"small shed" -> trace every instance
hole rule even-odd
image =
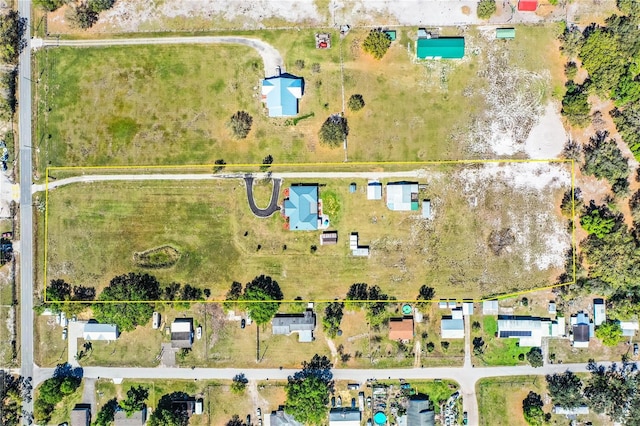
[[[594,314],[594,325],[599,326],[606,321],[606,308],[604,300],[601,298],[597,298],[593,300]]]
[[[428,200],[423,200],[422,205],[422,217],[426,219],[432,219],[431,206],[431,201],[427,199]]]
[[[496,31],[496,39],[514,39],[515,37],[515,28],[497,28]]]
[[[548,305],[548,313],[551,314],[555,314],[557,311],[557,307],[555,302],[551,301]]]
[[[538,1],[536,0],[519,0],[517,9],[519,10],[517,11],[522,11],[535,12],[537,9],[538,5]]]
[[[357,184],[355,182],[351,182],[353,183],[350,183],[349,190],[350,193],[355,193],[357,188]]]
[[[483,315],[498,315],[499,313],[499,305],[497,300],[489,300],[483,302]]]
[[[387,35],[391,41],[395,41],[397,36],[396,31],[397,30],[386,30],[382,32]]]
[[[338,232],[336,231],[324,231],[320,236],[320,245],[333,245],[337,244],[338,240]]]
[[[474,306],[473,302],[463,302],[462,307],[464,317],[465,316],[473,315],[474,313]]]
[[[380,182],[376,181],[369,181],[367,187],[367,199],[370,200],[381,200],[382,198],[382,185]]]

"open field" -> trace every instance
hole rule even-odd
[[[379,285],[383,291],[402,300],[414,299],[421,284],[435,287],[437,297],[481,297],[550,285],[563,263],[569,240],[563,221],[555,216],[554,207],[569,179],[565,168],[544,163],[511,163],[500,165],[476,165],[452,167],[425,167],[419,180],[427,188],[418,194],[418,199],[431,198],[434,220],[422,219],[420,212],[396,212],[388,210],[383,201],[366,200],[366,179],[319,179],[312,181],[286,181],[282,187],[295,183],[316,183],[320,185],[320,198],[334,198],[338,207],[329,212],[331,227],[339,232],[340,244],[333,246],[319,246],[318,232],[298,232],[286,230],[281,215],[259,220],[247,207],[244,183],[240,180],[107,182],[70,185],[52,190],[48,196],[47,279],[62,278],[71,283],[95,286],[99,292],[114,276],[132,271],[149,272],[165,283],[176,281],[211,289],[212,297],[218,300],[223,297],[232,281],[247,282],[257,275],[268,274],[280,283],[285,299],[302,298],[316,300],[344,297],[349,285],[358,281]],[[170,268],[149,270],[136,266],[133,254],[167,244],[180,252],[180,259]],[[511,229],[513,237],[498,256],[488,246],[490,232]],[[370,258],[356,258],[350,255],[347,235],[358,231],[361,245],[371,245]],[[356,193],[348,193],[351,180],[360,186]]]
[[[341,148],[329,149],[318,144],[317,133],[326,116],[343,110],[342,83],[347,97],[358,92],[364,96],[366,107],[360,112],[346,112],[350,128],[348,150],[350,160],[413,160],[466,158],[479,155],[472,147],[474,137],[467,137],[473,123],[489,109],[484,99],[489,89],[484,75],[492,71],[486,56],[501,56],[512,69],[541,76],[539,83],[521,83],[519,89],[538,97],[538,92],[551,93],[551,84],[560,74],[562,69],[554,49],[530,50],[531,42],[554,44],[555,26],[523,27],[518,27],[518,38],[508,43],[497,43],[485,34],[469,31],[465,34],[469,52],[464,60],[415,64],[405,48],[415,38],[414,29],[399,29],[398,40],[380,62],[361,52],[359,45],[366,35],[366,30],[353,30],[343,43],[344,76],[340,72],[340,51],[337,34],[333,33],[334,47],[328,51],[315,50],[312,30],[235,33],[252,37],[257,36],[274,45],[284,57],[287,71],[305,78],[305,94],[300,104],[300,116],[314,115],[293,126],[288,120],[267,118],[259,98],[259,80],[263,74],[262,64],[257,54],[245,46],[146,46],[99,48],[59,48],[42,50],[35,55],[40,77],[36,97],[38,112],[34,144],[41,148],[35,159],[41,177],[46,166],[80,165],[205,164],[222,157],[228,162],[258,162],[269,153],[279,162],[341,161],[345,156]],[[225,123],[240,108],[253,115],[253,126],[247,140],[234,140]],[[456,29],[446,28],[445,34],[455,35]],[[320,72],[312,72],[312,64],[319,64]],[[304,68],[295,67],[298,60],[304,61]]]

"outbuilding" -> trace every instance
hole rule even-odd
[[[538,1],[536,0],[519,0],[517,9],[520,11],[531,12],[535,12],[537,9],[538,5]]]
[[[515,37],[515,28],[497,28],[496,31],[496,39],[514,39]]]
[[[382,199],[382,185],[380,182],[376,181],[369,181],[367,187],[367,199],[370,200],[378,200]]]
[[[465,47],[465,41],[464,37],[446,37],[428,38],[418,38],[416,45],[416,55],[418,59],[460,59],[464,57]]]
[[[83,339],[89,341],[114,341],[118,339],[119,335],[118,330],[116,325],[108,324],[104,324],[94,323],[90,322],[90,323],[85,324],[83,331]]]

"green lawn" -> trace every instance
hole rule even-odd
[[[480,414],[480,426],[506,425],[519,426],[527,426],[522,411],[522,402],[526,397],[529,391],[533,391],[543,396],[546,389],[546,383],[543,376],[517,376],[513,377],[503,377],[479,380],[476,386],[476,392]],[[545,412],[549,411],[551,407],[545,407]]]
[[[433,221],[426,221],[417,213],[389,211],[383,201],[366,201],[366,180],[356,180],[360,188],[352,195],[348,188],[351,179],[315,180],[320,186],[320,199],[325,191],[339,203],[338,221],[330,227],[339,231],[341,242],[336,246],[319,246],[318,232],[297,232],[284,229],[282,218],[277,214],[267,219],[256,218],[248,209],[244,185],[239,180],[209,181],[167,181],[111,182],[65,186],[49,192],[47,279],[62,278],[71,283],[96,286],[99,291],[113,276],[133,271],[153,273],[162,283],[177,281],[211,289],[213,298],[222,299],[232,281],[247,282],[259,274],[269,274],[280,283],[286,299],[300,297],[317,300],[344,297],[349,285],[355,282],[377,283],[385,292],[401,299],[415,299],[419,286],[424,283],[435,287],[438,297],[481,297],[491,294],[547,285],[553,271],[530,268],[517,248],[501,256],[492,255],[487,246],[487,237],[492,228],[486,225],[500,221],[505,228],[518,216],[518,226],[535,226],[536,214],[546,213],[547,203],[532,204],[533,198],[548,197],[549,206],[553,202],[554,194],[541,195],[512,191],[499,181],[484,180],[470,191],[481,190],[486,201],[469,210],[468,198],[469,182],[456,178],[462,169],[434,168],[419,198],[432,198],[436,214]],[[149,270],[138,267],[133,254],[168,244],[180,252],[180,259],[170,268]],[[349,255],[347,235],[358,231],[361,244],[371,245],[371,258],[356,258]],[[545,233],[532,236],[526,250],[544,250]],[[313,245],[320,247],[315,253],[309,248]],[[263,193],[260,204],[267,204]]]
[[[421,394],[425,394],[429,396],[430,400],[434,402],[434,408],[437,414],[440,412],[440,402],[446,402],[451,395],[458,390],[459,386],[457,383],[449,380],[441,380],[435,381],[411,381],[409,382],[416,391]]]
[[[522,348],[518,346],[518,339],[513,338],[509,339],[495,337],[498,328],[496,317],[490,316],[482,316],[477,315],[472,317],[472,322],[477,321],[481,323],[482,327],[480,331],[472,331],[472,339],[479,336],[482,337],[485,343],[484,353],[480,356],[472,355],[474,365],[489,366],[502,366],[527,365],[526,357],[522,362],[518,358],[520,354],[525,354],[529,352],[530,348]]]
[[[42,76],[36,92],[37,116],[34,142],[40,149],[35,158],[41,176],[47,166],[106,165],[206,164],[223,157],[228,163],[258,162],[269,153],[279,162],[343,161],[344,154],[341,148],[331,149],[319,145],[317,132],[328,115],[342,111],[342,82],[346,98],[355,93],[363,95],[366,105],[360,112],[345,111],[350,129],[348,149],[350,160],[424,160],[465,158],[471,156],[464,135],[476,115],[483,111],[484,103],[481,93],[486,81],[480,76],[485,65],[482,55],[469,54],[463,61],[414,63],[406,48],[412,29],[399,29],[399,38],[381,61],[375,61],[359,48],[367,30],[353,30],[343,42],[344,73],[340,73],[340,49],[336,32],[332,50],[317,50],[314,46],[314,29],[295,31],[242,32],[246,36],[259,37],[272,44],[282,53],[287,71],[305,78],[305,94],[300,103],[300,116],[314,115],[293,125],[288,120],[267,118],[260,100],[260,80],[264,74],[260,58],[252,49],[240,46],[140,46],[97,48],[62,48],[40,50],[36,55],[36,71]],[[556,28],[552,26],[521,26],[516,40],[498,46],[513,67],[543,73],[550,69],[553,78],[561,76],[562,66],[554,49],[530,49],[531,42],[553,45]],[[247,139],[239,141],[232,138],[226,123],[231,115],[242,108],[253,116],[253,127]],[[468,31],[467,44],[483,50],[493,43],[474,31]],[[313,64],[319,64],[321,71],[314,71]],[[295,66],[300,59],[305,67]]]

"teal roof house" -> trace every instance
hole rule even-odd
[[[289,188],[289,196],[284,203],[284,216],[289,219],[289,230],[311,231],[319,229],[319,212],[318,185],[296,185]]]
[[[416,55],[418,59],[460,59],[464,57],[465,43],[465,39],[462,37],[452,37],[430,38],[424,37],[426,38],[418,38],[416,45]]]
[[[262,100],[266,103],[269,117],[288,117],[298,115],[298,100],[302,98],[304,87],[304,79],[286,73],[276,76],[267,78],[262,81]]]

